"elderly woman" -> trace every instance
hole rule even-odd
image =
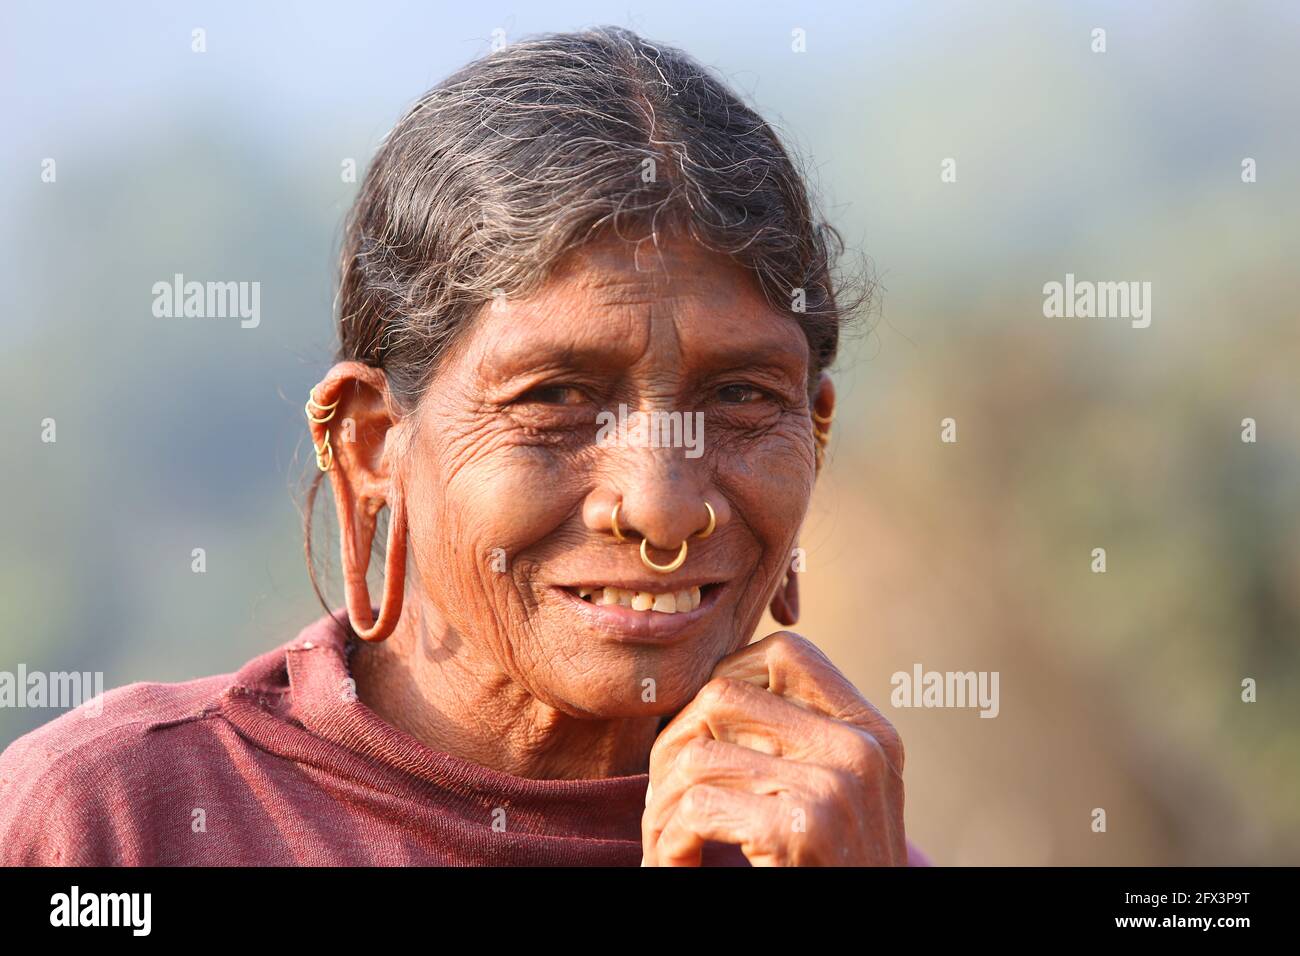
[[[902,748],[896,731],[809,640],[784,629],[751,643],[765,607],[787,628],[799,617],[798,578],[791,560],[835,412],[830,365],[846,308],[830,279],[836,235],[815,221],[805,187],[772,129],[693,59],[622,30],[606,29],[523,42],[471,64],[425,95],[395,127],[373,161],[348,223],[338,301],[339,360],[311,390],[304,409],[321,481],[328,481],[339,532],[345,607],[233,674],[176,685],[138,684],[108,693],[99,719],[68,714],[11,745],[1,761],[0,850],[4,863],[251,864],[895,865],[910,862],[903,817]],[[366,582],[380,540],[383,583],[377,602]]]

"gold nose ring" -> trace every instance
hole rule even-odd
[[[688,543],[684,540],[681,545],[678,554],[670,563],[662,565],[655,563],[648,555],[648,538],[642,537],[640,548],[640,557],[645,566],[659,573],[670,573],[680,568],[684,563],[688,554]],[[704,501],[709,518],[706,528],[695,535],[701,539],[709,537],[716,528],[716,513],[710,503]],[[611,511],[611,529],[616,539],[621,542],[626,540],[618,523],[618,516],[621,506],[621,501],[614,505]]]
[[[647,551],[648,539],[642,537],[640,548],[640,556],[643,563],[652,570],[661,573],[670,573],[680,568],[686,560],[688,550],[687,541],[683,541],[677,556],[667,565],[658,565],[650,559]]]
[[[714,510],[710,503],[706,500],[704,503],[709,515],[709,520],[707,526],[703,532],[699,532],[696,536],[702,539],[709,537],[713,532],[716,526],[716,515]]]

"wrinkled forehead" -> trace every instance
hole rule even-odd
[[[762,362],[784,365],[799,379],[806,374],[809,357],[806,336],[794,317],[771,306],[751,273],[728,257],[681,239],[654,245],[615,239],[588,244],[568,254],[538,291],[521,298],[502,297],[485,307],[476,322],[471,348],[477,363],[502,376],[551,362],[575,365],[618,366],[643,361],[697,368]]]

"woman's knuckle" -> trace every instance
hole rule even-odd
[[[872,733],[858,729],[848,744],[849,766],[858,777],[869,778],[881,772],[888,764],[884,748]]]
[[[769,638],[770,643],[769,652],[771,659],[777,662],[792,663],[807,658],[810,646],[809,641],[801,635],[792,631],[778,631]]]
[[[697,694],[697,701],[704,710],[714,710],[724,706],[734,701],[738,693],[738,681],[732,678],[724,677],[717,677],[710,679]]]
[[[712,791],[707,787],[699,785],[694,785],[687,788],[682,795],[679,802],[679,809],[687,819],[698,819],[708,815],[712,800]]]
[[[901,770],[904,758],[904,749],[901,736],[897,730],[889,721],[882,718],[879,725],[872,730],[871,735],[890,764]]]
[[[711,755],[711,742],[704,738],[697,738],[690,739],[681,749],[676,762],[679,769],[683,771],[691,771],[706,766],[709,762]]]

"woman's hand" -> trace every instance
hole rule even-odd
[[[813,644],[793,632],[779,631],[721,660],[695,698],[664,728],[653,746],[650,759],[650,793],[643,819],[643,866],[699,866],[705,840],[738,844],[752,865],[907,865],[907,850],[903,819],[903,748],[897,732]]]

